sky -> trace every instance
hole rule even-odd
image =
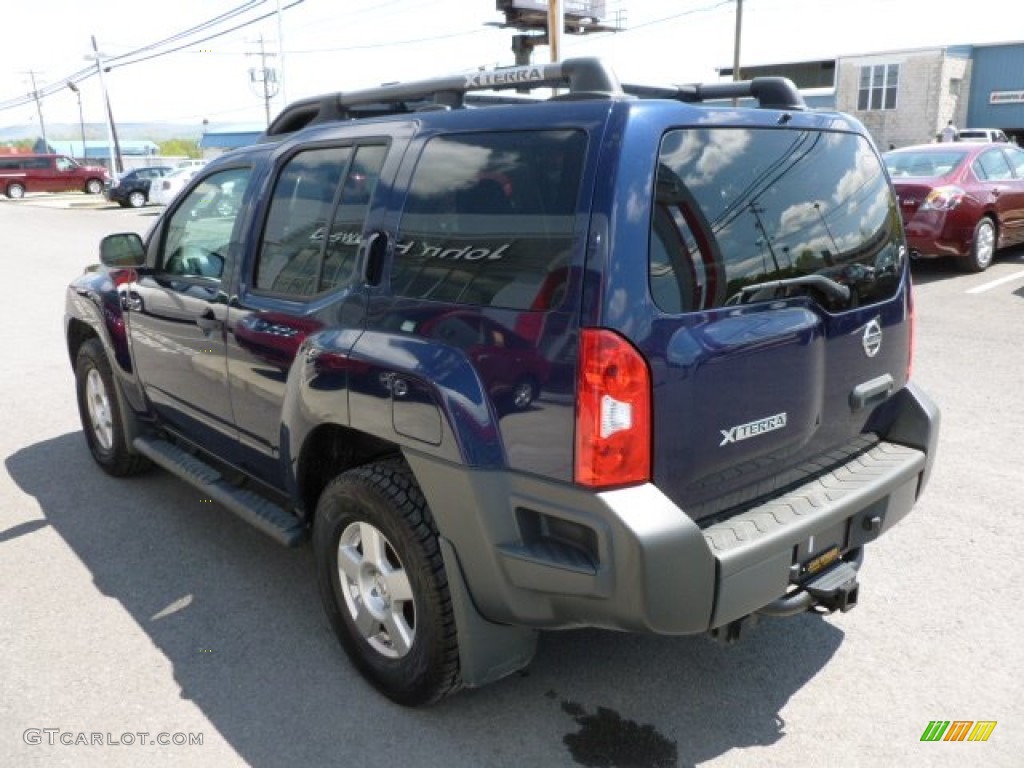
[[[283,39],[283,84],[269,106],[272,116],[287,102],[312,95],[513,63],[512,30],[494,26],[503,19],[494,0],[169,0],[157,3],[128,0],[35,0],[17,3],[21,23],[5,27],[5,66],[0,72],[0,127],[40,123],[34,99],[18,105],[35,89],[49,92],[41,101],[45,125],[79,124],[77,96],[63,83],[76,78],[86,124],[104,120],[103,98],[91,54],[93,35],[112,69],[104,77],[116,122],[171,122],[199,128],[204,122],[261,124],[266,119],[262,86],[250,82],[250,68],[260,68],[261,36],[267,65],[280,69],[277,40]],[[950,0],[743,0],[740,67],[929,46],[1024,41],[1024,2],[1005,3],[999,14],[973,13],[963,3]],[[731,66],[734,52],[736,0],[605,0],[607,23],[622,20],[623,32],[564,37],[562,57],[601,56],[610,61],[622,81],[664,83],[716,81],[718,68]],[[236,10],[241,12],[205,31],[124,59],[117,59]],[[269,18],[202,42],[198,40],[263,15]],[[549,48],[537,47],[534,63],[550,61]],[[136,59],[180,46],[181,50],[131,64]]]

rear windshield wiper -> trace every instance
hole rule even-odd
[[[821,274],[812,274],[796,277],[753,284],[742,287],[737,293],[728,300],[727,304],[742,304],[747,294],[758,293],[762,291],[770,291],[774,292],[794,286],[806,286],[818,289],[835,302],[845,304],[849,302],[851,295],[851,289]]]

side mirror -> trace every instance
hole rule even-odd
[[[145,266],[145,249],[141,237],[135,233],[120,233],[105,236],[100,243],[100,261],[105,266],[115,268],[135,268]]]

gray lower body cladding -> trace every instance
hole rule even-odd
[[[902,393],[907,414],[896,422],[901,443],[886,435],[871,449],[788,492],[703,528],[652,484],[597,493],[575,486],[510,471],[473,470],[416,454],[406,454],[431,507],[442,536],[452,544],[475,608],[491,622],[548,629],[588,626],[669,634],[697,633],[721,626],[774,603],[815,573],[815,561],[859,550],[904,518],[920,495],[933,459],[939,414],[924,394],[910,388]]]

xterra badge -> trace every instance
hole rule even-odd
[[[720,430],[723,437],[720,446],[744,440],[768,432],[784,428],[787,422],[787,414],[783,412],[763,419],[732,427],[727,430]]]

